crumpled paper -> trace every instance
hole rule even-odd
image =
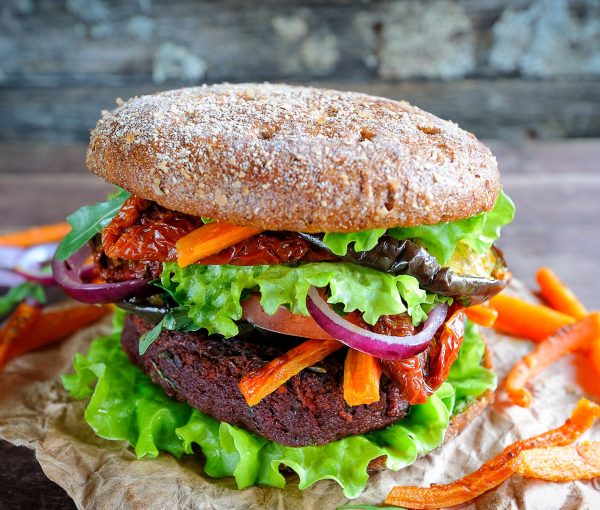
[[[299,491],[293,475],[284,490],[254,487],[239,491],[231,479],[217,480],[208,477],[201,472],[201,459],[189,455],[179,460],[163,453],[156,459],[138,460],[125,443],[104,440],[96,436],[82,419],[86,401],[72,401],[58,381],[59,374],[70,372],[73,355],[78,351],[84,352],[92,339],[109,331],[109,320],[79,332],[58,346],[24,356],[10,363],[0,378],[0,437],[16,445],[23,445],[35,450],[36,456],[47,476],[65,489],[79,508],[94,509],[98,508],[145,509],[184,508],[225,510],[248,509],[334,509],[348,502],[335,482],[323,481],[304,491]],[[526,409],[510,406],[500,391],[495,403],[450,443],[400,472],[381,471],[372,475],[365,491],[353,504],[381,504],[393,485],[443,483],[462,477],[501,451],[503,447],[520,438],[529,437],[562,424],[585,391],[577,382],[577,372],[572,358],[564,358],[535,380],[533,407]],[[555,483],[530,480],[515,476],[460,509],[600,509],[600,479],[586,482]],[[493,347],[495,368],[501,381],[514,363],[531,348],[531,344],[488,332],[486,336]],[[516,281],[511,290],[527,298],[532,296]],[[600,440],[600,425],[583,436],[588,439]]]

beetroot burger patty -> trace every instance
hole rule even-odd
[[[208,336],[201,332],[188,332],[164,331],[153,343],[143,356],[138,354],[139,337],[152,328],[150,323],[134,315],[127,315],[122,337],[122,345],[132,362],[136,364],[171,396],[187,403],[219,420],[244,428],[270,440],[289,446],[321,445],[350,435],[361,434],[390,425],[405,417],[410,404],[401,397],[401,391],[386,378],[381,381],[380,400],[375,404],[350,407],[344,402],[342,381],[345,351],[334,353],[312,370],[305,370],[293,377],[284,385],[253,407],[249,407],[241,393],[238,384],[244,375],[263,366],[269,361],[280,356],[304,340],[280,335],[268,338],[254,329],[246,335],[224,340],[218,335]]]

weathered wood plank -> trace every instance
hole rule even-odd
[[[64,510],[75,509],[74,503],[62,488],[48,479],[35,459],[34,452],[24,447],[16,447],[0,439],[0,459],[2,459],[2,465],[0,469],[0,509],[15,509]]]
[[[570,81],[555,81],[541,82],[505,79],[501,80],[464,80],[448,82],[401,82],[397,83],[320,81],[311,84],[345,90],[353,90],[398,99],[404,99],[443,118],[450,118],[480,137],[509,139],[579,137],[600,135],[600,127],[597,121],[600,116],[600,88],[595,80],[580,80],[575,88]],[[114,109],[116,97],[127,98],[169,88],[152,85],[136,85],[119,87],[12,88],[0,89],[0,140],[69,142],[86,141],[103,109]]]
[[[1,192],[0,209],[1,224],[3,228],[15,227],[64,221],[65,216],[80,206],[98,201],[114,189],[103,181],[93,176],[82,172],[82,175],[75,175],[63,176],[59,175],[31,174],[25,176],[11,175],[0,175],[0,188]]]

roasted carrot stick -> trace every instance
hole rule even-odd
[[[34,227],[26,230],[11,233],[0,236],[0,245],[7,245],[24,247],[28,247],[40,244],[59,241],[72,229],[67,222]]]
[[[538,344],[534,350],[525,356],[512,368],[507,377],[505,384],[507,393],[512,402],[523,407],[528,407],[531,403],[532,398],[530,393],[525,387],[528,380],[543,370],[564,355],[583,348],[591,348],[592,344],[600,335],[600,313],[594,312],[575,323],[562,329]]]
[[[541,294],[544,299],[553,309],[566,314],[576,319],[580,319],[586,316],[588,312],[584,306],[577,297],[555,274],[552,270],[546,267],[541,267],[536,274],[536,278],[539,285]]]
[[[381,368],[378,360],[374,357],[368,354],[353,349],[349,349],[345,359],[343,387],[344,395],[344,399],[349,406],[356,406],[364,404],[370,404],[379,401],[379,388],[381,373]]]
[[[344,345],[336,340],[318,340],[312,339],[304,342],[278,358],[271,361],[259,369],[243,377],[239,385],[241,391],[248,404],[253,406],[281,386],[300,371],[313,365],[344,346]]]
[[[177,260],[180,267],[185,267],[201,259],[218,253],[224,249],[244,240],[254,236],[262,231],[253,228],[234,225],[227,223],[218,223],[216,222],[203,225],[180,239],[176,242],[177,254]]]
[[[592,426],[596,419],[600,418],[600,407],[586,399],[581,399],[567,421],[562,426],[534,437],[518,441],[508,446],[497,456],[484,464],[477,470],[461,479],[451,483],[442,485],[433,485],[428,488],[410,486],[402,487],[394,487],[386,498],[385,503],[414,509],[433,509],[457,505],[470,501],[476,497],[497,486],[513,474],[514,470],[510,465],[510,461],[522,452],[536,448],[555,446],[562,446],[572,444],[578,437]]]
[[[9,358],[9,353],[12,347],[26,334],[33,328],[41,315],[41,307],[36,304],[31,304],[25,301],[18,305],[14,312],[8,319],[0,331],[0,368],[3,367]]]
[[[500,294],[490,299],[490,306],[498,311],[498,317],[493,328],[504,333],[536,341],[542,341],[564,326],[574,323],[575,319],[567,315],[542,305],[536,305],[515,297]]]
[[[481,305],[476,305],[463,309],[469,320],[481,326],[490,328],[494,325],[498,317],[498,312],[493,308],[489,306]]]
[[[112,307],[108,306],[84,305],[75,305],[53,310],[47,309],[43,312],[30,330],[20,336],[18,340],[13,343],[8,351],[8,359],[12,359],[26,353],[56,342],[97,321],[111,311]]]

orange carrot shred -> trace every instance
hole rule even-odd
[[[8,351],[8,359],[12,359],[26,353],[56,342],[97,321],[111,311],[112,307],[107,305],[102,306],[90,305],[76,305],[52,310],[47,308],[40,316],[33,327],[20,337],[17,341],[13,343]]]
[[[528,407],[531,403],[531,394],[525,387],[528,380],[546,368],[564,355],[585,348],[591,348],[593,343],[600,335],[600,313],[594,312],[575,323],[562,329],[538,344],[534,350],[525,356],[512,368],[507,377],[505,385],[508,396],[514,403],[523,407]]]
[[[201,259],[217,253],[244,240],[259,234],[261,230],[249,227],[239,226],[227,223],[219,223],[215,222],[206,224],[191,232],[177,241],[176,245],[177,251],[177,260],[180,267],[185,267]]]
[[[344,399],[348,405],[355,406],[377,402],[380,399],[379,388],[381,373],[381,369],[379,361],[371,355],[353,349],[349,349],[345,359],[343,385]]]
[[[493,328],[503,333],[539,342],[553,334],[561,328],[575,322],[574,318],[545,306],[533,304],[518,298],[501,293],[490,300],[490,306],[498,311],[498,317]]]
[[[578,403],[568,420],[562,426],[531,438],[518,441],[506,447],[499,455],[485,463],[480,468],[461,479],[448,484],[440,485],[433,485],[428,488],[409,486],[392,488],[384,503],[415,509],[432,509],[456,505],[467,502],[497,486],[512,475],[514,471],[509,462],[523,451],[539,448],[555,446],[563,446],[571,444],[594,424],[595,420],[600,418],[600,406],[586,399],[581,399]]]
[[[553,309],[566,314],[576,319],[580,319],[586,316],[588,312],[584,306],[577,297],[555,274],[552,270],[546,267],[541,267],[536,274],[536,278],[539,285],[541,294],[544,299]]]
[[[26,302],[21,302],[6,322],[0,331],[0,369],[8,362],[10,349],[26,334],[33,328],[41,315],[41,310],[39,306],[33,305]]]
[[[464,309],[465,314],[470,321],[482,326],[490,328],[494,325],[498,317],[498,312],[493,308],[488,306],[482,305],[476,305]]]
[[[594,367],[598,375],[600,376],[600,337],[593,342],[590,355],[593,367]]]
[[[52,224],[35,227],[18,232],[14,232],[0,236],[0,245],[6,245],[24,247],[28,247],[40,244],[59,241],[71,230],[71,226],[67,222]]]
[[[562,482],[589,479],[600,477],[600,441],[586,442],[572,446],[561,446],[531,449],[522,452],[508,463],[509,468],[521,476],[549,481]]]
[[[304,369],[313,365],[344,346],[344,345],[336,340],[320,340],[312,339],[306,341],[287,352],[283,355],[271,361],[259,369],[244,376],[240,382],[239,387],[248,405],[253,406],[284,384],[292,377]]]

